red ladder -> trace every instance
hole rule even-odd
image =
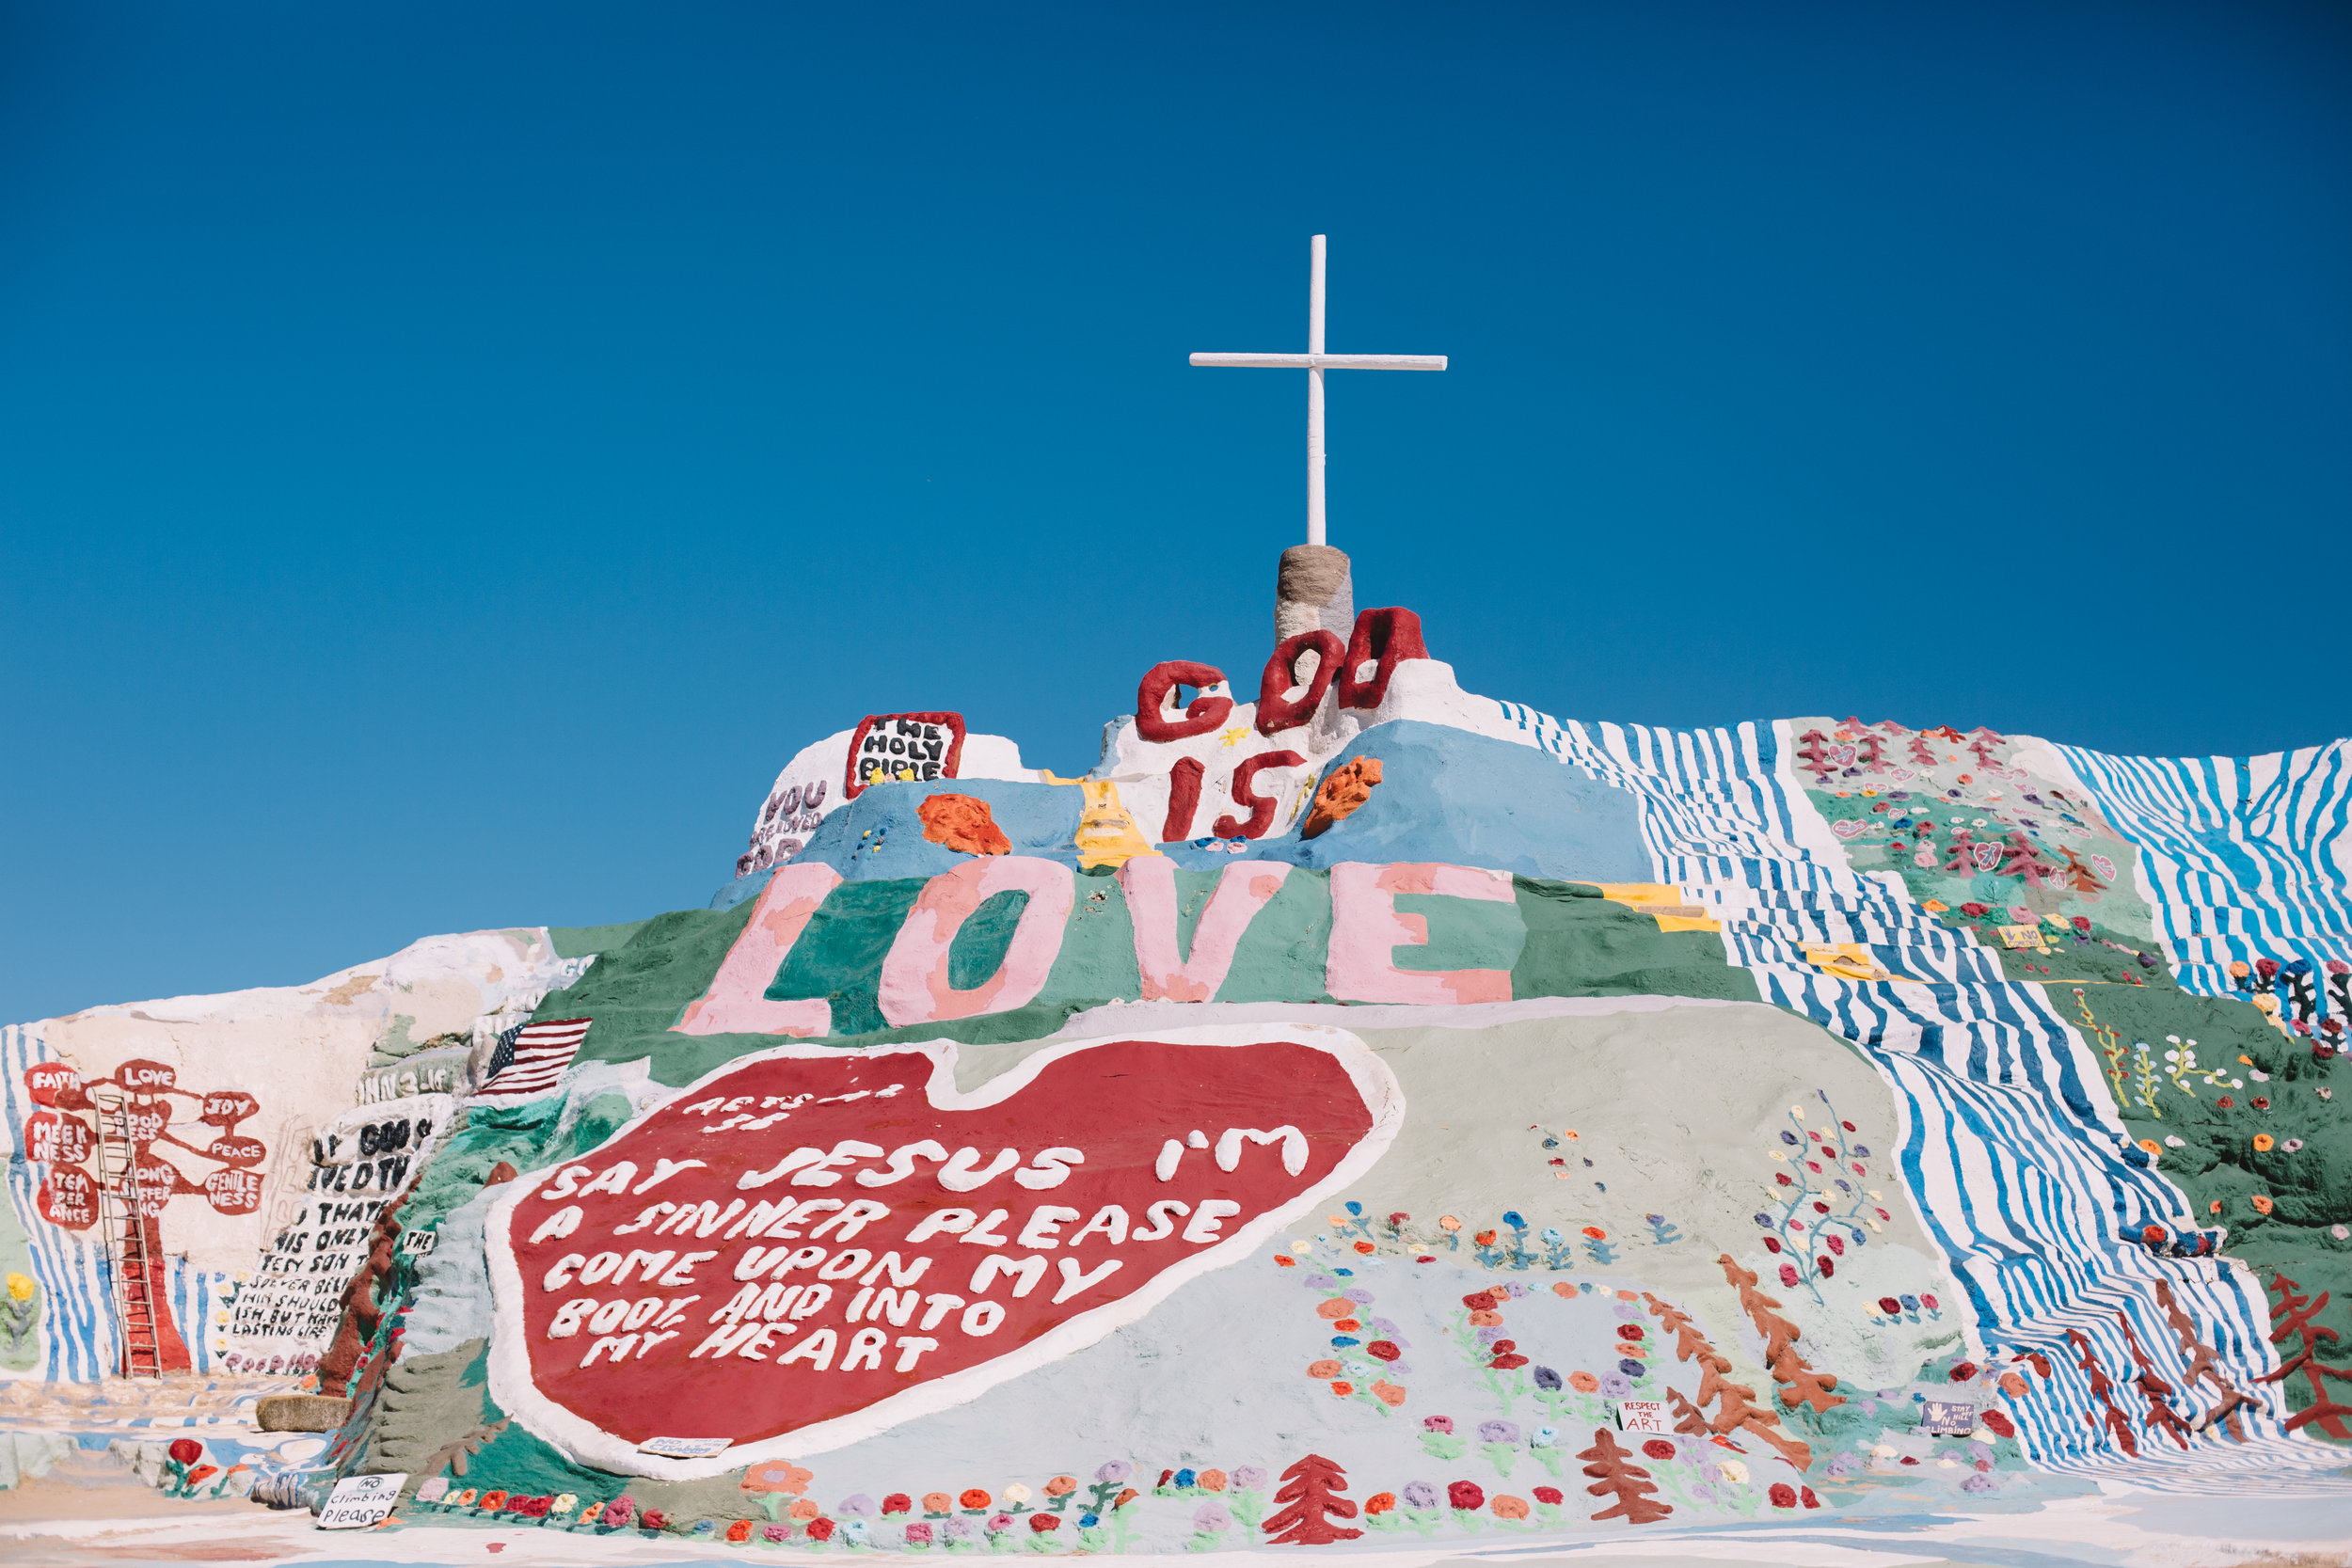
[[[158,1329],[152,1262],[137,1186],[139,1179],[122,1098],[118,1090],[111,1101],[93,1096],[99,1159],[99,1190],[102,1222],[110,1242],[113,1297],[122,1350],[120,1374],[128,1378],[162,1376],[163,1353]]]

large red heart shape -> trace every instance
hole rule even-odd
[[[1354,1035],[1321,1027],[1224,1026],[1049,1046],[968,1096],[956,1089],[952,1043],[850,1053],[794,1045],[738,1060],[678,1093],[586,1156],[517,1180],[491,1211],[486,1240],[497,1308],[491,1390],[505,1411],[578,1459],[611,1471],[683,1478],[721,1473],[759,1459],[818,1453],[959,1402],[1137,1320],[1188,1279],[1243,1258],[1328,1193],[1357,1181],[1385,1149],[1402,1117],[1403,1100],[1388,1069]],[[726,1440],[724,1452],[677,1459],[640,1451],[654,1439]]]

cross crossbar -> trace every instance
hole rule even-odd
[[[1443,372],[1448,365],[1445,356],[1372,355],[1336,355],[1325,353],[1325,323],[1327,236],[1314,235],[1311,243],[1311,259],[1308,352],[1303,354],[1198,353],[1189,356],[1194,367],[1305,369],[1309,373],[1308,448],[1308,544],[1318,546],[1326,544],[1324,371],[1329,370],[1363,370]]]

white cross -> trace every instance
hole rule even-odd
[[[1308,544],[1319,546],[1326,544],[1324,371],[1329,369],[1419,371],[1443,372],[1448,364],[1445,356],[1362,355],[1331,355],[1324,352],[1327,237],[1319,234],[1311,238],[1311,304],[1308,353],[1297,354],[1194,353],[1189,361],[1195,367],[1269,368],[1306,369],[1309,373],[1308,436]]]

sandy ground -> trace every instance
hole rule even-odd
[[[1441,1547],[1347,1554],[1346,1560],[1369,1568],[1470,1568],[1473,1564],[1573,1564],[1577,1568],[1714,1568],[1741,1563],[1802,1564],[1808,1568],[2352,1568],[2352,1492],[2222,1498],[2157,1497],[2121,1490],[2068,1499],[2033,1513],[1974,1518],[1955,1515],[1839,1525],[1726,1528],[1606,1540],[1570,1550],[1499,1543],[1485,1552]],[[362,1531],[321,1531],[305,1512],[277,1512],[246,1502],[168,1503],[101,1454],[77,1455],[46,1476],[0,1497],[0,1559],[16,1568],[143,1562],[293,1562],[325,1564],[681,1564],[818,1560],[818,1554],[710,1546],[672,1537],[596,1536],[534,1528],[472,1528],[402,1524]],[[1232,1568],[1263,1562],[1264,1554],[1224,1553],[1137,1560],[1150,1568]]]

